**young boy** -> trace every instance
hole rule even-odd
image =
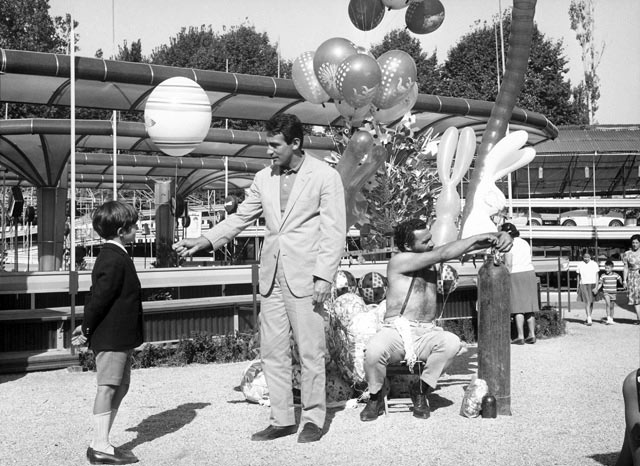
[[[616,300],[617,288],[618,283],[622,284],[622,279],[619,274],[613,272],[614,263],[610,260],[605,261],[605,272],[600,277],[597,285],[593,289],[594,295],[601,291],[605,301],[606,320],[604,322],[605,324],[610,325],[614,323],[613,319]]]
[[[134,241],[137,229],[138,214],[133,207],[118,201],[110,201],[97,208],[93,215],[93,228],[106,241],[95,263],[92,273],[92,286],[85,303],[83,324],[74,329],[72,343],[78,345],[88,342],[95,355],[97,374],[97,392],[93,408],[94,438],[86,453],[91,464],[127,464],[137,462],[137,458],[130,453],[113,447],[109,441],[109,433],[120,405],[129,388],[130,383],[131,357],[133,349],[143,343],[143,324],[141,286],[133,262],[127,253],[124,245]]]
[[[584,303],[586,315],[586,320],[585,324],[588,326],[592,326],[592,315],[594,299],[593,288],[598,282],[599,267],[597,262],[591,260],[591,255],[588,250],[584,249],[582,255],[583,261],[577,265],[578,283],[578,299]]]

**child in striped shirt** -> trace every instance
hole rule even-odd
[[[598,283],[593,289],[593,293],[596,294],[600,292],[605,301],[606,320],[603,319],[606,325],[610,325],[614,323],[613,319],[616,300],[617,288],[618,283],[623,284],[622,279],[619,274],[613,272],[614,263],[610,260],[605,261],[605,269],[604,273],[600,275]]]

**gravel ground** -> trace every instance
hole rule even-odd
[[[640,365],[640,327],[626,323],[607,326],[597,323],[590,328],[571,318],[565,336],[539,341],[536,345],[511,346],[511,416],[500,416],[496,419],[464,418],[459,413],[465,387],[477,369],[477,347],[472,347],[465,355],[459,356],[430,399],[433,410],[430,420],[417,420],[403,405],[374,422],[362,423],[358,414],[363,407],[330,409],[321,442],[297,445],[295,435],[270,442],[251,442],[248,437],[268,424],[269,408],[247,402],[237,389],[246,363],[134,370],[131,390],[125,399],[112,432],[112,442],[131,450],[140,458],[140,465],[416,465],[420,464],[439,465],[614,465],[623,440],[624,420],[621,385],[625,376]],[[92,434],[91,411],[95,388],[95,374],[58,371],[0,375],[0,441],[3,465],[83,465],[88,463],[84,455]]]

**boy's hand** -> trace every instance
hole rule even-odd
[[[87,343],[87,339],[85,336],[82,331],[82,326],[80,325],[73,330],[72,335],[71,342],[73,346],[81,346]]]

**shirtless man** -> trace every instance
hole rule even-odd
[[[434,322],[437,313],[436,286],[437,275],[435,265],[458,257],[470,251],[492,247],[504,253],[510,249],[512,241],[510,235],[504,232],[495,232],[477,235],[436,247],[431,240],[432,236],[424,221],[413,219],[396,226],[395,233],[395,243],[400,251],[390,259],[387,268],[388,289],[386,296],[386,310],[384,327],[368,341],[365,353],[364,370],[370,393],[370,398],[360,415],[361,421],[373,421],[384,412],[384,397],[388,395],[389,387],[386,377],[386,369],[388,364],[406,360],[411,368],[416,360],[424,361],[425,365],[421,376],[420,387],[415,387],[410,391],[414,404],[413,416],[424,419],[430,416],[427,394],[434,390],[440,376],[461,348],[461,342],[457,336],[436,326]]]

